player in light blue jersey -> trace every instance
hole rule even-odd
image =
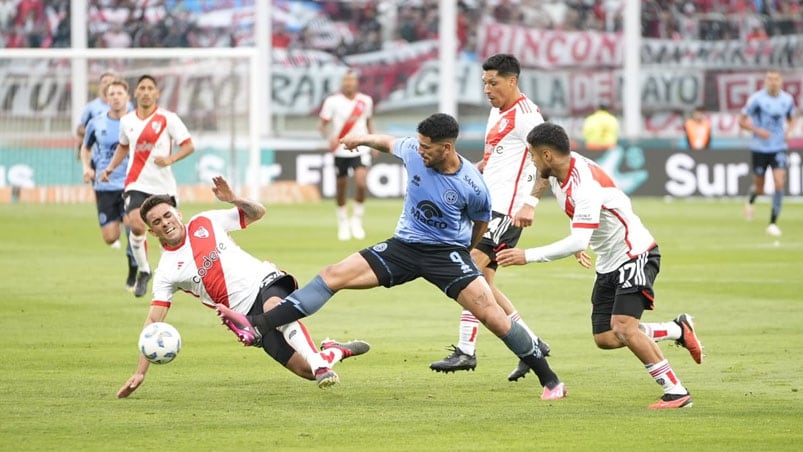
[[[127,165],[120,165],[110,176],[108,181],[102,181],[96,177],[95,168],[106,168],[111,160],[118,145],[120,118],[128,112],[128,86],[125,81],[115,80],[106,85],[104,96],[109,102],[109,111],[93,119],[87,125],[81,155],[84,182],[92,183],[95,193],[99,224],[103,240],[114,248],[119,248],[120,226],[128,223],[125,212],[123,194]],[[129,290],[133,290],[138,269],[129,243],[127,247],[128,273],[126,285]]]
[[[780,236],[781,232],[776,223],[781,210],[783,194],[785,188],[788,163],[788,144],[789,134],[795,123],[795,108],[793,96],[781,89],[783,82],[780,72],[776,70],[771,70],[766,73],[764,89],[758,91],[751,95],[741,112],[739,123],[741,128],[753,134],[750,143],[753,173],[753,184],[745,210],[745,217],[751,221],[753,214],[753,207],[756,197],[763,194],[767,166],[772,169],[774,188],[770,223],[765,231],[772,236]]]
[[[110,107],[105,94],[107,86],[111,83],[119,78],[117,74],[109,71],[102,73],[98,81],[98,96],[87,104],[82,113],[79,124],[76,131],[79,141],[79,151],[85,140],[86,129],[91,121],[95,118],[103,116],[109,111]],[[127,101],[127,111],[131,111],[134,105]]]
[[[335,265],[327,266],[310,283],[294,292],[279,305],[266,313],[252,316],[240,315],[219,303],[217,310],[226,325],[247,345],[259,344],[262,333],[312,314],[322,307],[340,289],[366,289],[379,286],[392,287],[420,278],[426,279],[475,316],[536,373],[544,390],[541,399],[550,400],[565,398],[565,386],[551,368],[537,343],[519,323],[512,321],[495,301],[490,287],[470,255],[470,251],[481,239],[491,218],[490,195],[481,175],[474,165],[458,154],[455,145],[459,130],[456,120],[449,115],[437,113],[418,124],[418,137],[397,139],[391,136],[370,134],[345,136],[341,141],[348,150],[364,145],[394,155],[403,160],[407,170],[407,193],[403,209],[393,237],[351,255]]]

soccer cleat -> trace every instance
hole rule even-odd
[[[355,239],[360,240],[364,239],[366,235],[362,225],[362,221],[358,218],[351,218],[351,234]]]
[[[134,297],[141,297],[145,295],[148,289],[148,284],[151,278],[151,274],[147,272],[138,272],[137,275],[134,288]]]
[[[659,401],[649,406],[650,409],[661,409],[684,408],[692,407],[693,405],[692,399],[689,393],[681,395],[671,394],[664,394]]]
[[[520,360],[516,368],[510,373],[508,377],[508,381],[516,381],[521,378],[524,378],[529,371],[530,371],[530,367],[524,361]],[[549,356],[551,349],[547,343],[539,339],[538,342],[538,346],[541,351],[542,356],[545,357]]]
[[[676,344],[687,349],[695,362],[701,365],[702,359],[702,345],[695,333],[693,319],[691,315],[684,313],[675,318],[674,322],[680,326],[682,333],[680,339],[676,340]]]
[[[325,350],[333,348],[339,349],[342,353],[342,357],[341,360],[355,356],[358,356],[367,353],[370,349],[370,345],[366,342],[358,340],[355,340],[343,343],[328,338],[321,342],[320,350]]]
[[[238,338],[238,340],[246,346],[256,346],[260,344],[262,336],[259,332],[250,322],[246,316],[230,309],[222,304],[216,304],[215,308],[218,315],[221,319],[223,324],[227,326]]]
[[[342,241],[346,241],[350,240],[351,236],[350,227],[348,222],[340,222],[338,226],[338,240]]]
[[[137,266],[129,266],[129,270],[128,275],[126,281],[126,288],[129,292],[133,292],[136,284],[137,270]]]
[[[543,392],[541,396],[541,400],[558,400],[566,397],[568,393],[564,383],[561,382],[557,385],[551,389],[545,386]]]
[[[326,389],[331,387],[335,385],[339,382],[339,376],[330,368],[326,367],[322,367],[315,371],[315,377],[318,387],[322,389]]]
[[[443,373],[454,372],[460,370],[474,370],[476,367],[476,355],[469,355],[465,353],[457,347],[453,345],[449,347],[453,352],[442,360],[431,363],[430,368],[437,372],[445,372]]]
[[[748,203],[745,204],[745,205],[743,214],[746,221],[752,221],[754,212],[754,208],[752,204]]]
[[[770,223],[766,229],[766,233],[771,236],[775,237],[779,237],[782,235],[782,231],[780,229],[775,223]]]

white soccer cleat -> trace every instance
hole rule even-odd
[[[346,241],[350,240],[351,236],[350,226],[348,222],[340,222],[338,226],[338,240],[342,241]]]
[[[780,229],[775,223],[770,223],[766,229],[766,233],[771,236],[775,237],[779,237],[782,235],[782,231]]]
[[[360,240],[364,239],[366,235],[362,225],[361,219],[357,218],[351,218],[351,234],[355,239]]]

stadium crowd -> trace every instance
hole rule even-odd
[[[128,47],[226,47],[252,44],[254,0],[88,0],[90,26],[88,32],[89,47],[123,48]],[[325,50],[340,56],[377,50],[386,42],[397,40],[412,42],[436,37],[438,32],[438,0],[352,1],[333,0],[303,1],[273,0],[273,42],[275,47]],[[642,30],[645,37],[676,39],[758,39],[780,34],[803,33],[803,0],[644,0],[642,4]],[[485,20],[523,25],[544,29],[617,31],[621,29],[624,0],[459,0],[458,37],[463,49],[472,50],[478,24]],[[70,0],[0,0],[0,48],[70,47]]]

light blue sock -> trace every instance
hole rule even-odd
[[[781,210],[783,195],[783,190],[777,190],[773,193],[772,204],[771,223],[776,223],[776,222]]]
[[[333,296],[334,292],[330,289],[319,275],[318,275],[307,284],[294,292],[285,299],[293,304],[296,308],[307,316],[311,315],[317,311]]]

